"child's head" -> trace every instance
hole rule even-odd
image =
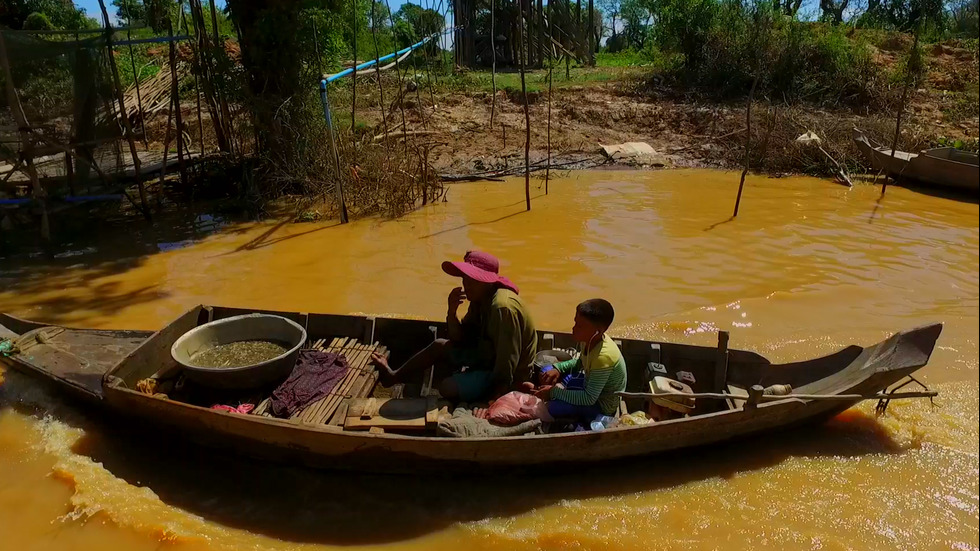
[[[576,309],[572,334],[576,341],[589,343],[598,335],[602,335],[611,326],[614,316],[614,310],[611,304],[603,299],[589,299],[579,304]]]

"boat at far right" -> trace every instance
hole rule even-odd
[[[858,148],[871,164],[874,170],[883,171],[897,179],[911,179],[928,186],[953,189],[974,194],[980,193],[980,165],[978,165],[978,155],[962,151],[952,147],[947,147],[927,149],[917,153],[894,151],[886,147],[874,146],[862,132],[855,128],[853,132],[853,139]]]

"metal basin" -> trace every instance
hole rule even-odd
[[[256,388],[286,379],[295,365],[300,349],[307,339],[306,330],[297,323],[279,316],[264,314],[247,314],[223,319],[202,325],[184,334],[174,342],[171,351],[173,359],[183,367],[185,376],[189,379],[203,385],[215,388],[236,389]],[[246,366],[213,368],[192,365],[191,358],[197,353],[216,346],[244,340],[272,340],[286,343],[290,347],[285,353],[266,361]]]

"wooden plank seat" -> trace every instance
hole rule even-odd
[[[414,431],[433,430],[441,417],[449,417],[450,402],[432,396],[416,398],[349,398],[344,401],[345,410],[344,419],[339,421],[346,430],[369,430],[375,428],[400,431]],[[334,417],[339,417],[342,410],[338,410]]]
[[[387,357],[388,353],[387,349],[379,343],[364,344],[354,338],[335,338],[328,345],[324,339],[309,343],[308,348],[321,351],[343,354],[351,367],[330,393],[291,416],[290,420],[301,423],[312,424],[324,424],[332,419],[347,398],[363,398],[370,395],[378,379],[378,375],[371,361],[371,353],[377,353]],[[252,414],[270,416],[271,396],[260,402]]]

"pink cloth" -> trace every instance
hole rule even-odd
[[[227,405],[218,404],[211,406],[211,409],[228,412],[229,413],[249,414],[253,410],[255,406],[250,403],[243,403],[236,407],[231,406]]]
[[[533,419],[539,419],[546,423],[554,420],[548,412],[546,402],[533,395],[516,391],[512,391],[493,402],[487,411],[486,418],[496,425],[511,426]]]

